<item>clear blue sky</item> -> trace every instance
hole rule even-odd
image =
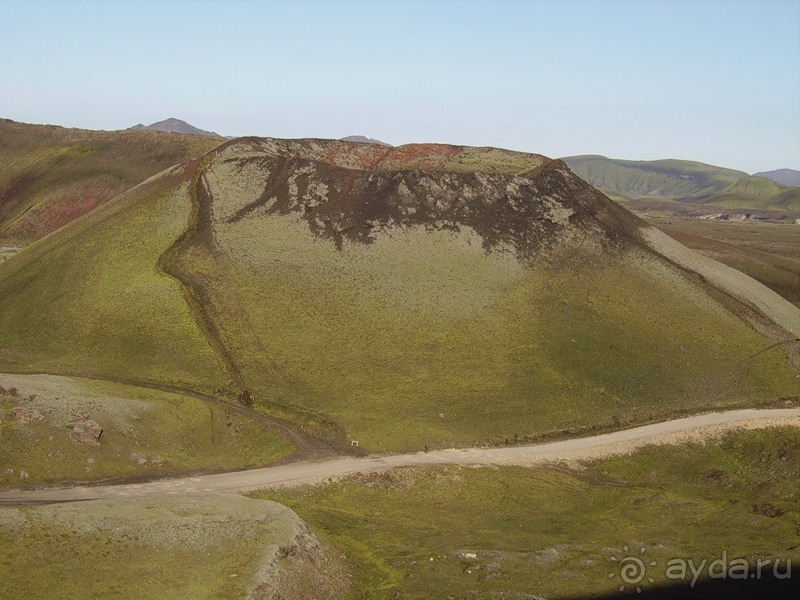
[[[225,135],[266,135],[280,137],[338,137],[359,133],[395,144],[422,141],[498,146],[556,156],[590,153],[633,159],[685,158],[752,171],[787,167],[800,169],[800,0],[471,1],[227,1],[0,1],[2,28],[0,39],[0,116],[21,121],[98,129],[117,129],[174,116]]]

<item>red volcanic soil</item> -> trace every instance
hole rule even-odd
[[[390,149],[381,164],[381,168],[387,170],[403,170],[411,168],[425,170],[434,170],[440,168],[455,157],[463,152],[463,148],[440,144],[426,143],[424,144],[410,144]]]
[[[57,194],[51,196],[46,200],[25,213],[24,219],[7,227],[6,233],[13,237],[38,239],[46,235],[90,211],[107,199],[115,196],[125,191],[130,186],[102,175],[88,181],[76,182],[59,190]]]
[[[363,170],[371,170],[383,159],[387,152],[387,147],[374,144],[347,142],[330,144],[321,157],[321,160],[332,165],[339,165],[346,161],[349,164],[355,163],[353,167]]]
[[[95,131],[26,124],[0,119],[0,210],[0,238],[31,242],[77,218],[164,169],[202,155],[220,144],[220,138],[167,133],[155,131]]]

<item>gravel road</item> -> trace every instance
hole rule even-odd
[[[433,465],[532,465],[546,462],[583,460],[628,453],[647,444],[664,444],[706,440],[732,429],[780,426],[800,426],[800,408],[750,409],[705,414],[648,425],[601,435],[521,447],[455,449],[360,458],[348,457],[290,464],[249,470],[161,480],[135,484],[60,487],[30,490],[0,489],[0,504],[59,502],[107,498],[140,497],[152,495],[248,490],[263,487],[311,482],[356,473],[401,467]]]

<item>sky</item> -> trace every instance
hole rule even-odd
[[[0,0],[0,118],[92,129],[119,129],[175,117],[224,135],[337,138],[358,133],[391,143],[428,142],[496,146],[560,157],[580,153],[632,159],[682,158],[753,172],[786,167],[800,169],[800,0],[590,0],[384,1],[128,0],[82,1]]]

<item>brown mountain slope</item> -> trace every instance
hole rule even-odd
[[[48,125],[31,125],[0,119],[0,198],[0,241],[29,243],[49,233],[170,166],[185,162],[207,151],[220,143],[219,137],[188,136],[150,131],[95,131],[71,129]]]

